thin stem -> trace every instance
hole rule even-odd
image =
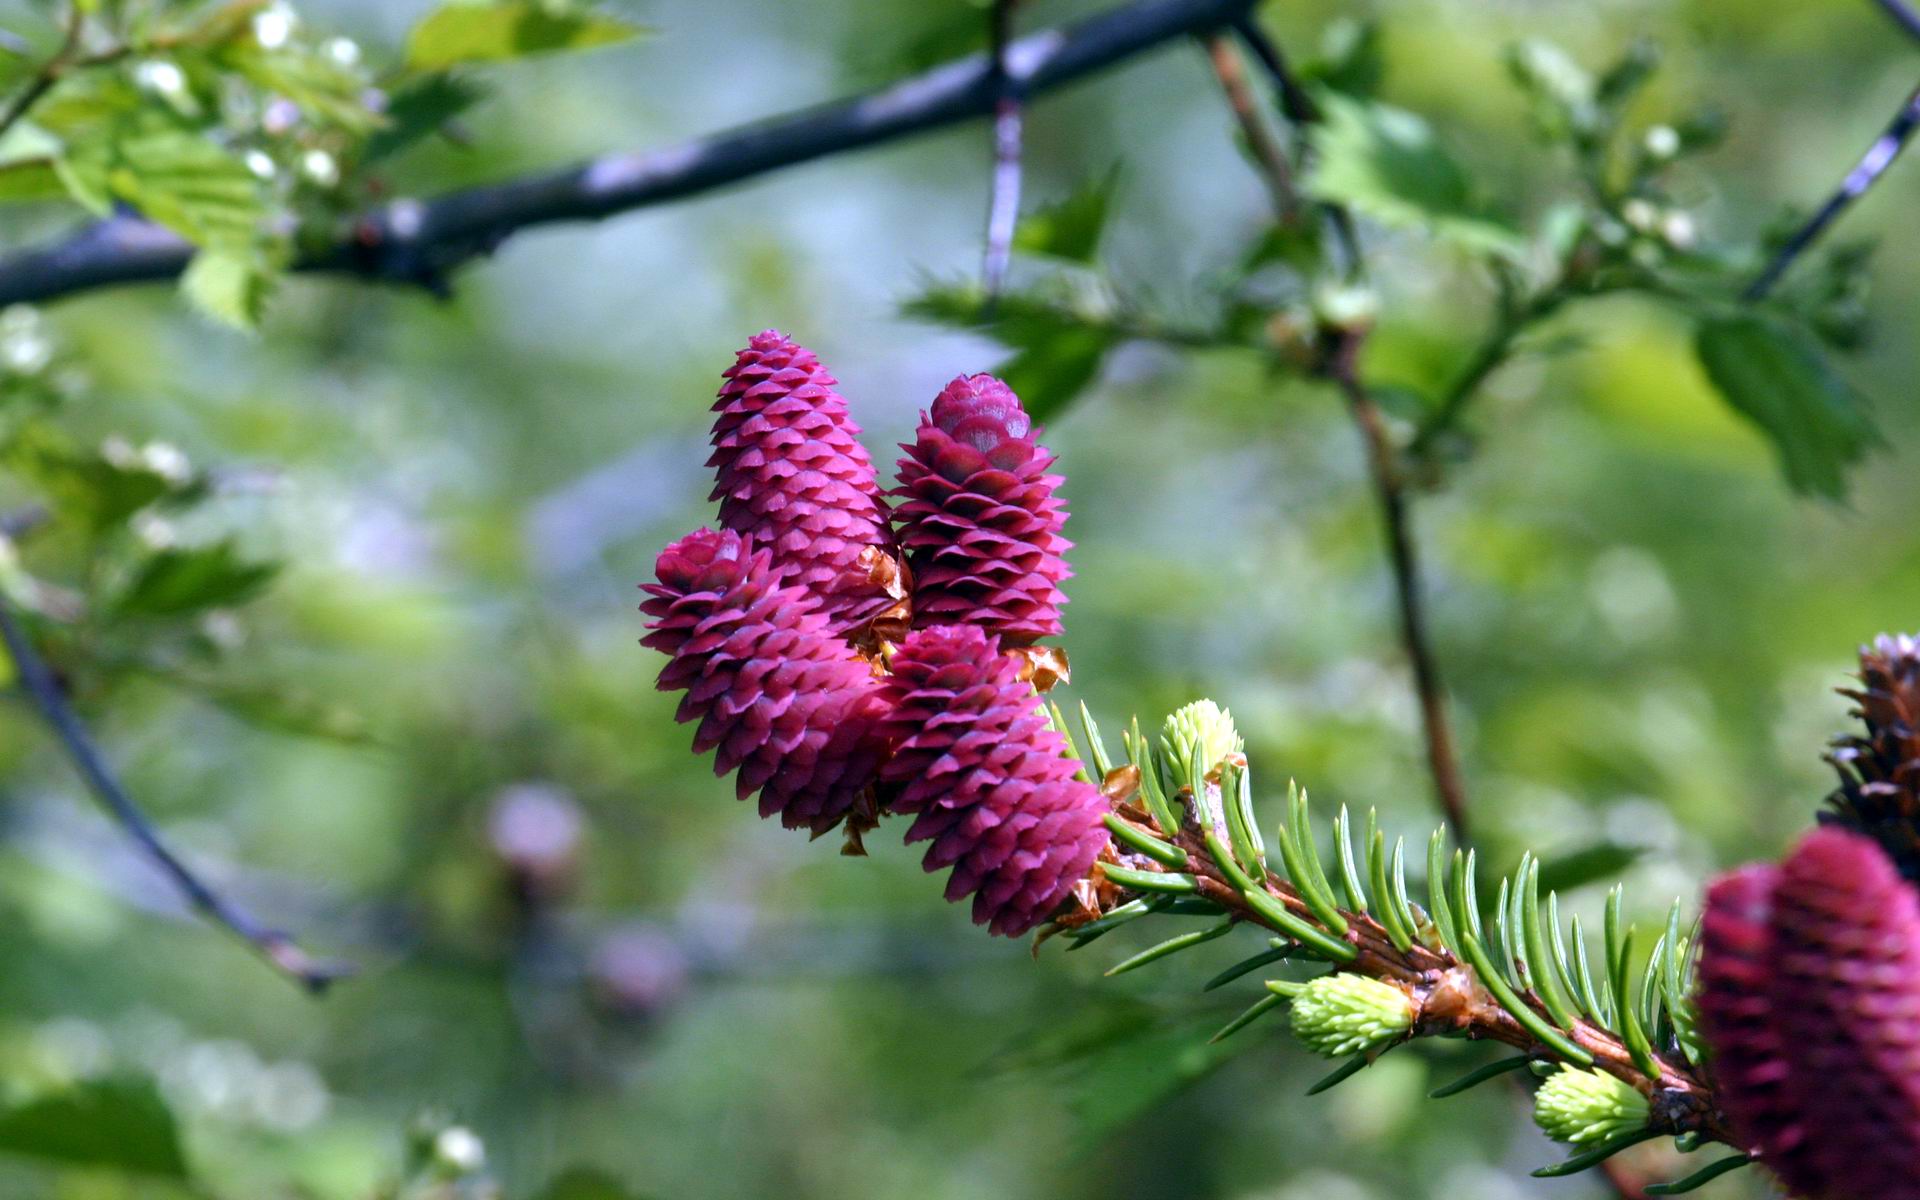
[[[172,851],[120,783],[65,696],[63,688],[22,630],[9,601],[0,595],[0,636],[15,664],[20,681],[94,795],[148,857],[168,876],[186,900],[204,915],[249,943],[272,965],[317,995],[351,969],[343,965],[312,960],[287,934],[269,928],[203,880]]]
[[[1540,294],[1518,308],[1507,308],[1441,397],[1433,412],[1417,431],[1407,447],[1409,456],[1418,457],[1429,451],[1436,440],[1455,427],[1486,381],[1512,357],[1515,342],[1537,323],[1556,312],[1570,298],[1567,292],[1554,288]]]
[[[84,12],[76,3],[70,12],[61,43],[56,50],[0,113],[0,135],[4,135],[57,83],[77,48],[84,28]]]
[[[1880,137],[1876,139],[1819,210],[1794,233],[1743,293],[1744,300],[1755,301],[1764,298],[1789,267],[1818,240],[1848,207],[1862,196],[1878,181],[1904,148],[1920,123],[1920,88],[1915,88]]]
[[[1422,716],[1429,766],[1438,802],[1455,835],[1464,843],[1469,837],[1467,798],[1459,767],[1444,692],[1425,617],[1417,551],[1405,487],[1382,414],[1358,374],[1358,356],[1364,340],[1363,332],[1341,333],[1326,369],[1344,397],[1365,444],[1369,469],[1381,513],[1396,587],[1403,647],[1409,659]]]
[[[1008,68],[1007,55],[1012,38],[1014,12],[1021,0],[995,0],[990,15],[992,83],[995,94],[993,125],[994,162],[983,264],[983,286],[989,302],[1001,292],[1009,268],[1022,188],[1024,104],[1019,85]]]
[[[1292,168],[1284,150],[1261,115],[1254,95],[1248,83],[1242,59],[1228,38],[1218,33],[1207,36],[1204,40],[1211,65],[1241,131],[1252,159],[1267,187],[1278,217],[1283,225],[1296,225],[1300,218],[1301,203]]]
[[[1318,122],[1322,115],[1310,92],[1294,77],[1279,47],[1269,38],[1250,13],[1238,17],[1232,25],[1236,33],[1253,53],[1273,82],[1282,114],[1297,128],[1303,129]],[[1344,207],[1336,204],[1320,204],[1319,208],[1333,232],[1345,264],[1345,273],[1350,278],[1356,277],[1362,268],[1357,230],[1353,217]]]
[[[1360,330],[1339,331],[1320,371],[1338,386],[1365,443],[1371,479],[1385,530],[1395,585],[1402,645],[1410,663],[1436,797],[1450,827],[1462,842],[1469,840],[1467,799],[1440,675],[1427,628],[1407,490],[1383,416],[1360,377],[1357,359],[1366,334]],[[1242,18],[1234,27],[1273,78],[1282,113],[1297,125],[1311,123],[1321,116],[1310,95],[1292,76],[1280,51],[1251,18]],[[1357,275],[1361,267],[1351,214],[1341,205],[1322,205],[1320,209],[1346,253],[1349,276]],[[1287,220],[1291,187],[1275,190],[1276,218]],[[1235,91],[1222,77],[1231,102]]]

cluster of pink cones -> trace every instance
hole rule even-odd
[[[717,773],[736,771],[739,796],[758,795],[761,814],[820,834],[844,823],[856,834],[890,811],[915,815],[908,840],[930,840],[927,869],[952,868],[948,898],[973,897],[973,919],[1009,936],[1027,932],[1062,904],[1107,843],[1105,802],[1047,724],[1018,648],[1061,632],[1066,515],[1052,461],[1013,391],[989,375],[956,378],[933,402],[898,465],[898,487],[885,494],[835,380],[812,353],[774,330],[756,335],[724,374],[713,434],[719,528],[694,531],[662,552],[642,610],[651,619],[645,643],[669,655],[659,687],[684,692],[677,719],[697,723],[695,751],[715,750]]]

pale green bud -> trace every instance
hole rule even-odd
[[[1163,725],[1161,737],[1162,752],[1175,772],[1183,772],[1196,744],[1200,746],[1205,770],[1212,771],[1226,755],[1243,752],[1243,743],[1230,713],[1208,698],[1187,704],[1169,715]]]
[[[1647,1126],[1650,1108],[1644,1095],[1616,1077],[1597,1070],[1563,1067],[1546,1080],[1535,1095],[1534,1119],[1549,1137],[1579,1146],[1599,1145]]]
[[[1395,986],[1361,975],[1342,972],[1318,978],[1305,984],[1294,998],[1291,1011],[1292,1030],[1310,1049],[1329,1057],[1341,1057],[1382,1048],[1405,1035],[1413,1025],[1414,1007],[1407,994]]]

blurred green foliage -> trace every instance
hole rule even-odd
[[[1232,706],[1265,789],[1296,776],[1324,803],[1380,806],[1393,834],[1424,835],[1429,795],[1360,448],[1336,396],[1297,368],[1333,296],[1313,230],[1275,231],[1202,54],[1174,45],[1031,107],[1016,290],[989,307],[972,289],[990,153],[981,125],[785,172],[701,202],[516,240],[457,278],[452,300],[280,274],[290,254],[372,200],[500,179],[602,150],[662,143],[894,78],[983,43],[977,4],[539,3],[96,3],[86,56],[0,143],[0,236],[16,250],[128,205],[202,246],[185,289],[123,288],[0,315],[0,579],[138,796],[196,865],[316,950],[357,960],[361,974],[316,1002],[185,911],[103,820],[26,704],[0,730],[0,1195],[383,1197],[905,1196],[1493,1197],[1536,1194],[1528,1170],[1554,1153],[1495,1089],[1434,1103],[1424,1093],[1492,1056],[1448,1044],[1390,1057],[1311,1104],[1300,1093],[1324,1068],[1272,1029],[1205,1045],[1241,1004],[1197,985],[1259,945],[1225,937],[1183,968],[1098,977],[1141,941],[1128,929],[1075,956],[987,941],[884,832],[856,862],[755,821],[687,750],[632,611],[658,546],[703,520],[705,408],[733,348],[775,323],[821,352],[882,453],[953,373],[999,367],[1048,422],[1072,508],[1071,698],[1149,721],[1202,693]],[[1545,888],[1627,877],[1649,905],[1781,843],[1810,820],[1853,646],[1911,623],[1920,580],[1911,314],[1920,311],[1920,246],[1900,234],[1912,179],[1896,172],[1757,314],[1733,300],[1793,211],[1815,206],[1906,93],[1913,53],[1869,4],[1312,2],[1262,10],[1323,108],[1308,187],[1361,212],[1376,324],[1363,364],[1415,458],[1437,646],[1455,703],[1483,858],[1500,871],[1537,847]],[[0,4],[0,80],[16,91],[63,45],[65,5]],[[1090,0],[1032,0],[1034,27],[1098,9]],[[1737,1176],[1703,1195],[1758,1194]]]

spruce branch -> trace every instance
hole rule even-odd
[[[1126,759],[1103,776],[1114,839],[1073,911],[1057,918],[1039,937],[1063,936],[1077,949],[1122,925],[1156,914],[1219,918],[1126,958],[1111,973],[1140,969],[1249,924],[1275,935],[1268,948],[1208,981],[1209,990],[1292,960],[1328,964],[1332,973],[1308,982],[1272,978],[1251,1006],[1216,1036],[1224,1039],[1291,1002],[1294,1029],[1309,1045],[1335,1056],[1358,1055],[1357,1064],[1422,1036],[1496,1041],[1521,1053],[1439,1091],[1448,1096],[1527,1064],[1579,1069],[1549,1094],[1542,1120],[1562,1127],[1580,1117],[1579,1097],[1598,1097],[1588,1121],[1608,1135],[1572,1140],[1598,1164],[1616,1136],[1686,1136],[1735,1144],[1710,1081],[1698,1065],[1691,1007],[1693,937],[1682,932],[1676,903],[1644,969],[1634,969],[1634,930],[1623,927],[1619,889],[1610,895],[1598,971],[1577,920],[1568,939],[1556,895],[1540,896],[1538,860],[1529,855],[1499,887],[1497,904],[1483,914],[1473,854],[1446,851],[1444,830],[1428,842],[1425,905],[1411,899],[1404,844],[1390,846],[1371,815],[1356,851],[1353,822],[1344,810],[1334,821],[1333,871],[1329,871],[1311,827],[1308,797],[1291,787],[1271,855],[1257,829],[1249,770],[1229,717],[1205,703],[1172,716],[1157,749],[1132,727],[1124,737]],[[1095,726],[1083,711],[1082,737],[1095,762],[1111,761]],[[1217,729],[1210,737],[1191,732],[1210,719]]]

